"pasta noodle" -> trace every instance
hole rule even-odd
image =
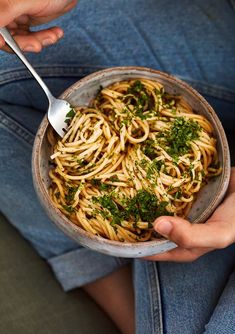
[[[52,166],[49,173],[51,181],[49,192],[54,203],[71,221],[89,232],[111,240],[132,242],[149,240],[156,238],[152,224],[156,218],[162,215],[175,215],[183,217],[187,216],[198,192],[209,179],[221,173],[212,126],[206,118],[194,113],[192,109],[182,97],[168,94],[160,83],[145,79],[138,79],[119,82],[100,90],[90,106],[82,106],[74,108],[67,116],[69,125],[63,138],[59,140],[51,130],[48,135],[49,140],[53,147],[53,152],[51,156]]]

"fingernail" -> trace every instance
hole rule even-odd
[[[56,33],[58,38],[62,38],[64,34],[65,33],[61,30],[58,30],[57,33]]]
[[[42,41],[42,45],[44,46],[48,46],[54,44],[54,41],[50,39],[46,39]]]
[[[29,45],[25,47],[24,47],[23,51],[30,52],[34,52],[35,50],[35,48],[33,46]]]
[[[172,223],[169,221],[160,221],[160,222],[156,224],[155,229],[161,234],[166,236],[169,235],[173,227]]]

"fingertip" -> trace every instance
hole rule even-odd
[[[173,219],[172,218],[174,217],[170,216],[161,216],[159,217],[155,220],[155,221],[153,225],[155,230],[160,233],[159,230],[160,226],[164,226],[162,225],[165,224],[165,221],[169,226],[169,222],[172,226]]]
[[[154,226],[159,223],[163,221],[169,221],[173,224],[177,224],[190,223],[187,220],[181,217],[175,216],[162,216],[158,218],[157,218],[154,223]]]
[[[41,52],[42,48],[42,44],[40,42],[40,41],[34,44],[34,52],[37,53]]]
[[[34,52],[35,53],[40,53],[42,50],[43,48],[40,44],[40,48],[36,48]]]
[[[41,39],[41,43],[43,47],[49,46],[54,44],[56,43],[63,37],[64,33],[62,29],[56,27],[49,30],[48,33],[43,36],[43,39],[38,37],[38,41],[39,40]]]
[[[171,219],[169,218],[173,216],[161,216],[159,217],[155,220],[154,225],[155,225],[162,221],[168,220]]]
[[[56,31],[56,34],[59,40],[60,39],[64,36],[64,31],[60,28],[58,27]]]
[[[168,236],[171,232],[173,228],[173,225],[171,221],[166,219],[163,219],[155,223],[154,228],[157,232],[164,236]]]
[[[62,28],[55,26],[57,27],[53,27],[48,30],[49,33],[50,31],[51,35],[55,36],[56,40],[57,40],[63,37],[64,36],[64,32]]]

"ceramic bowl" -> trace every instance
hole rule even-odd
[[[184,82],[174,77],[156,70],[140,67],[116,67],[100,71],[87,76],[77,82],[67,89],[61,96],[61,98],[68,100],[72,106],[87,105],[95,97],[101,86],[105,87],[115,82],[135,78],[146,78],[156,80],[163,84],[166,91],[172,94],[178,94],[183,96],[185,100],[189,103],[196,113],[203,115],[212,123],[217,141],[217,147],[220,161],[223,167],[221,175],[211,180],[199,193],[189,215],[190,222],[199,223],[205,222],[222,200],[228,186],[230,174],[230,160],[228,143],[221,123],[212,108],[204,98],[196,91]],[[126,243],[108,240],[98,236],[93,235],[74,224],[55,207],[48,193],[48,189],[50,182],[48,172],[50,167],[48,162],[51,152],[51,148],[47,140],[46,133],[50,125],[46,116],[45,116],[37,132],[34,145],[32,159],[32,167],[34,186],[41,203],[51,220],[68,235],[82,245],[91,249],[110,255],[122,257],[138,257],[147,256],[163,252],[176,247],[174,243],[164,239],[144,242],[132,243]]]

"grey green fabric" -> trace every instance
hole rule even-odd
[[[68,293],[64,292],[54,277],[48,264],[38,256],[33,249],[4,218],[0,214],[0,334],[91,334],[95,333],[110,334],[117,334],[119,333],[113,324],[104,313],[91,299],[85,292],[79,289],[74,290]]]

